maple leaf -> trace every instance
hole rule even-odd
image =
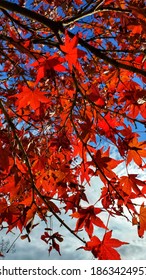
[[[129,174],[129,176],[122,176],[120,179],[120,184],[122,188],[122,189],[126,194],[130,196],[130,195],[132,191],[133,190],[138,196],[141,192],[137,185],[145,186],[143,185],[145,185],[144,182],[140,181],[141,180],[136,179],[137,174]]]
[[[105,106],[105,102],[103,97],[100,96],[99,91],[97,87],[94,86],[96,85],[91,85],[90,91],[92,91],[88,94],[88,98],[93,102],[95,102],[95,104],[102,107],[103,106]]]
[[[120,254],[113,248],[117,248],[123,245],[129,244],[127,242],[123,242],[117,239],[113,238],[111,238],[112,234],[112,231],[109,231],[105,233],[105,234],[102,241],[96,236],[92,236],[90,241],[87,242],[85,247],[80,247],[84,249],[84,250],[91,251],[92,251],[93,255],[100,260],[120,260]]]
[[[112,231],[108,231],[110,232],[106,232],[103,238],[103,240],[100,247],[99,259],[102,260],[121,260],[120,255],[114,248],[120,247],[120,246],[128,244],[127,242],[123,242],[117,239],[113,238],[111,238],[112,234]]]
[[[116,177],[116,174],[111,170],[113,169],[124,160],[116,160],[112,158],[109,157],[109,148],[107,151],[103,152],[103,148],[99,149],[101,150],[97,150],[96,155],[95,153],[94,160],[96,161],[99,168],[95,173],[96,175],[98,174],[103,182],[105,183],[105,174],[108,178],[112,178]],[[93,164],[95,164],[92,161],[90,162]]]
[[[90,241],[87,242],[85,247],[80,247],[79,250],[80,248],[85,250],[87,251],[91,251],[95,258],[98,258],[99,251],[100,249],[101,243],[100,239],[96,236],[92,236]]]
[[[139,219],[138,230],[138,234],[140,238],[143,237],[144,233],[144,232],[146,229],[146,208],[143,202],[140,208]]]
[[[22,203],[20,204],[27,206],[29,209],[32,204],[32,200],[33,194],[31,191],[28,196],[20,202]]]
[[[77,231],[82,228],[85,227],[86,232],[88,233],[89,237],[91,237],[93,233],[93,224],[97,226],[102,228],[107,229],[103,222],[100,218],[95,215],[99,214],[102,210],[100,208],[96,208],[93,206],[89,206],[89,207],[85,209],[80,209],[78,212],[74,212],[74,213],[70,215],[75,218],[78,218],[78,222],[77,220],[75,231]]]
[[[142,166],[142,157],[146,157],[146,141],[144,141],[138,142],[137,138],[135,137],[133,137],[131,141],[130,141],[128,145],[129,147],[129,149],[127,157],[127,166],[133,159],[134,161],[138,166]]]
[[[68,63],[69,68],[72,73],[73,66],[75,66],[78,71],[82,74],[84,74],[81,66],[78,61],[79,53],[80,55],[80,50],[77,49],[78,39],[78,35],[75,35],[71,40],[70,35],[69,37],[67,30],[65,33],[65,41],[64,45],[60,45],[60,49],[66,54],[65,56]]]
[[[57,232],[55,232],[55,233],[51,235],[47,232],[43,232],[45,233],[41,236],[41,238],[44,242],[48,244],[49,243],[50,245],[48,250],[50,255],[50,251],[51,252],[53,248],[60,254],[58,255],[61,255],[60,251],[60,247],[58,243],[57,243],[55,239],[56,239],[60,242],[64,241],[63,240],[62,235],[61,235]]]
[[[8,178],[10,179],[4,182],[6,183],[2,186],[1,187],[1,192],[3,192],[5,194],[9,194],[10,198],[10,201],[16,200],[15,199],[17,195],[20,190],[20,185],[18,184],[16,184],[16,180],[15,176],[12,176]]]
[[[36,85],[42,78],[47,77],[49,78],[49,74],[51,74],[51,70],[57,71],[60,72],[64,72],[66,69],[61,63],[65,62],[63,58],[56,55],[54,55],[47,58],[44,57],[39,59],[38,61],[31,64],[31,66],[38,68],[36,80]]]
[[[102,132],[103,130],[103,134],[104,134],[108,137],[112,136],[114,134],[113,131],[115,132],[117,127],[119,126],[119,122],[115,119],[117,118],[113,118],[110,113],[109,111],[104,117],[100,117],[98,120],[98,124],[99,130],[100,128]]]
[[[35,110],[40,107],[40,103],[49,103],[49,101],[47,97],[45,96],[46,92],[42,92],[38,89],[32,90],[29,88],[23,85],[22,90],[19,94],[13,96],[16,97],[18,99],[16,103],[17,107],[18,110],[22,108],[26,108],[29,104],[30,106],[33,110]]]
[[[36,205],[31,203],[32,204],[30,208],[31,209],[28,209],[27,213],[26,211],[26,216],[24,222],[24,226],[27,227],[27,226],[31,221],[31,224],[37,211],[37,206]]]

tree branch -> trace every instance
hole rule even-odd
[[[134,73],[144,75],[142,76],[146,77],[146,71],[142,69],[140,69],[136,67],[131,65],[125,64],[114,59],[107,56],[106,54],[102,53],[102,50],[100,50],[89,44],[85,41],[82,39],[80,37],[78,41],[80,45],[86,49],[87,49],[98,58],[99,58],[108,63],[119,69],[121,68],[122,69],[129,70],[129,71]],[[69,32],[70,37],[74,38],[74,34],[73,33],[69,31],[68,34]]]
[[[85,18],[89,16],[91,16],[101,12],[113,12],[124,13],[122,12],[126,13],[130,13],[131,11],[127,9],[111,8],[102,8],[98,9],[97,6],[95,10],[95,8],[78,15],[73,17],[69,19],[66,19],[62,21],[64,27],[66,27],[70,25],[75,23],[76,22]],[[100,6],[102,4],[101,2]]]
[[[41,23],[42,24],[48,27],[53,31],[57,38],[58,38],[58,31],[62,29],[62,24],[61,22],[57,22],[43,16],[42,15],[28,9],[23,7],[21,7],[18,5],[17,4],[2,0],[0,2],[0,8],[5,10],[9,10],[10,11],[15,12],[24,16],[32,20],[34,20]]]

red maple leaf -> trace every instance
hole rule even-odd
[[[49,56],[48,58],[44,57],[42,57],[37,61],[30,65],[37,68],[38,68],[36,80],[36,84],[43,78],[48,76],[49,78],[49,71],[53,70],[56,71],[60,72],[64,72],[66,69],[61,63],[65,62],[63,58],[56,55],[52,55],[54,56]]]
[[[29,88],[23,85],[22,90],[19,94],[15,95],[14,96],[18,99],[16,103],[17,107],[18,110],[22,108],[26,108],[29,104],[30,106],[33,110],[35,110],[40,107],[40,103],[49,103],[49,99],[45,96],[46,92],[42,92],[38,89],[32,90]]]
[[[73,67],[73,66],[82,74],[84,74],[81,66],[78,61],[78,58],[82,52],[78,48],[77,50],[78,39],[78,35],[76,35],[71,39],[67,31],[65,34],[65,43],[64,45],[60,45],[60,49],[65,53],[66,60],[67,60],[70,71],[72,71]]]
[[[134,161],[138,166],[142,166],[142,158],[145,157],[146,157],[146,141],[141,141],[140,143],[136,137],[135,137],[129,142],[128,147],[129,145],[129,149],[127,157],[127,166],[133,159]]]
[[[111,117],[111,115],[109,111],[104,117],[99,118],[98,123],[99,130],[100,129],[108,136],[110,136],[112,132],[113,128],[116,132],[116,127],[118,127],[120,125],[115,118]]]
[[[97,237],[96,236],[92,236],[90,241],[87,242],[85,247],[82,247],[83,249],[88,251],[92,251],[93,255],[100,260],[120,260],[120,254],[113,248],[117,248],[123,245],[129,244],[127,242],[123,242],[117,239],[113,238],[111,238],[112,234],[112,231],[109,231],[105,233],[105,234],[102,241]]]
[[[97,105],[103,107],[101,106],[105,106],[105,103],[104,98],[100,96],[98,88],[94,85],[91,85],[90,91],[88,95],[89,100],[90,100],[96,104]]]
[[[77,231],[82,228],[85,227],[86,232],[88,233],[89,237],[91,237],[93,233],[93,224],[97,226],[102,228],[107,229],[103,222],[100,218],[95,215],[99,214],[102,210],[100,208],[96,208],[93,206],[89,206],[89,207],[85,209],[81,209],[77,212],[74,212],[71,216],[78,219],[76,226],[75,231]]]
[[[42,240],[46,243],[50,245],[48,251],[49,251],[49,255],[53,248],[54,249],[60,254],[58,255],[61,255],[60,251],[60,247],[58,243],[57,244],[56,239],[60,242],[64,241],[63,240],[62,235],[61,235],[57,232],[55,232],[55,233],[51,235],[47,232],[44,232],[44,233],[41,237]]]
[[[123,242],[117,239],[113,238],[111,238],[112,234],[112,231],[108,231],[110,232],[106,232],[104,236],[103,240],[101,244],[100,249],[99,259],[104,260],[116,260],[120,259],[120,255],[114,248],[120,247],[120,246],[128,244],[127,242]]]
[[[145,183],[141,181],[136,178],[137,175],[135,174],[129,174],[129,176],[122,176],[120,179],[120,184],[122,188],[122,189],[126,194],[130,196],[131,192],[134,191],[138,196],[141,193],[139,188],[138,185],[143,186],[145,186]]]

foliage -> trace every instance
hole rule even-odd
[[[141,238],[146,228],[146,209],[144,204],[146,195],[146,189],[145,180],[137,174],[129,172],[132,163],[143,172],[146,167],[144,159],[146,155],[146,141],[140,131],[144,133],[145,126],[146,110],[145,102],[146,92],[144,84],[146,80],[146,50],[145,41],[146,27],[145,22],[146,8],[144,0],[101,0],[97,1],[83,0],[37,0],[27,1],[23,0],[7,1],[0,0],[0,88],[1,92],[0,99],[0,217],[1,230],[6,227],[8,233],[17,227],[20,231],[22,241],[25,237],[30,241],[30,232],[38,229],[33,220],[37,216],[47,224],[41,239],[49,245],[49,253],[53,248],[61,254],[59,245],[63,240],[61,234],[48,225],[48,215],[52,215],[64,227],[84,244],[81,249],[91,251],[96,259],[120,259],[120,254],[114,249],[127,243],[117,240],[109,227],[109,221],[111,217],[125,217],[128,209],[128,220],[138,228],[138,233]],[[92,186],[91,181],[92,177],[100,179],[101,185],[97,190],[97,196],[92,204],[87,194],[88,189],[92,193]],[[61,218],[62,212],[76,220],[76,226],[73,230],[67,222]],[[98,239],[98,231],[103,232],[103,240]],[[125,168],[125,174],[120,175],[119,168]],[[87,241],[82,237],[87,232]]]

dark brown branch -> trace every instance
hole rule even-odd
[[[21,7],[18,5],[17,4],[6,1],[1,0],[0,3],[0,8],[5,10],[9,10],[10,11],[15,12],[24,16],[32,20],[34,20],[41,23],[42,24],[48,27],[53,31],[56,36],[57,38],[58,36],[58,32],[61,28],[62,27],[62,23],[60,22],[56,22],[50,19],[43,16],[42,15],[28,9],[23,7]]]
[[[102,53],[102,50],[100,50],[87,43],[87,42],[80,38],[79,37],[79,41],[78,41],[81,46],[88,50],[98,58],[103,60],[104,61],[115,67],[119,69],[121,68],[122,69],[128,70],[134,73],[144,75],[142,76],[146,77],[146,71],[142,69],[137,68],[131,65],[125,64],[107,56],[106,54]],[[70,37],[74,37],[74,34],[72,32],[68,32],[70,36]]]

